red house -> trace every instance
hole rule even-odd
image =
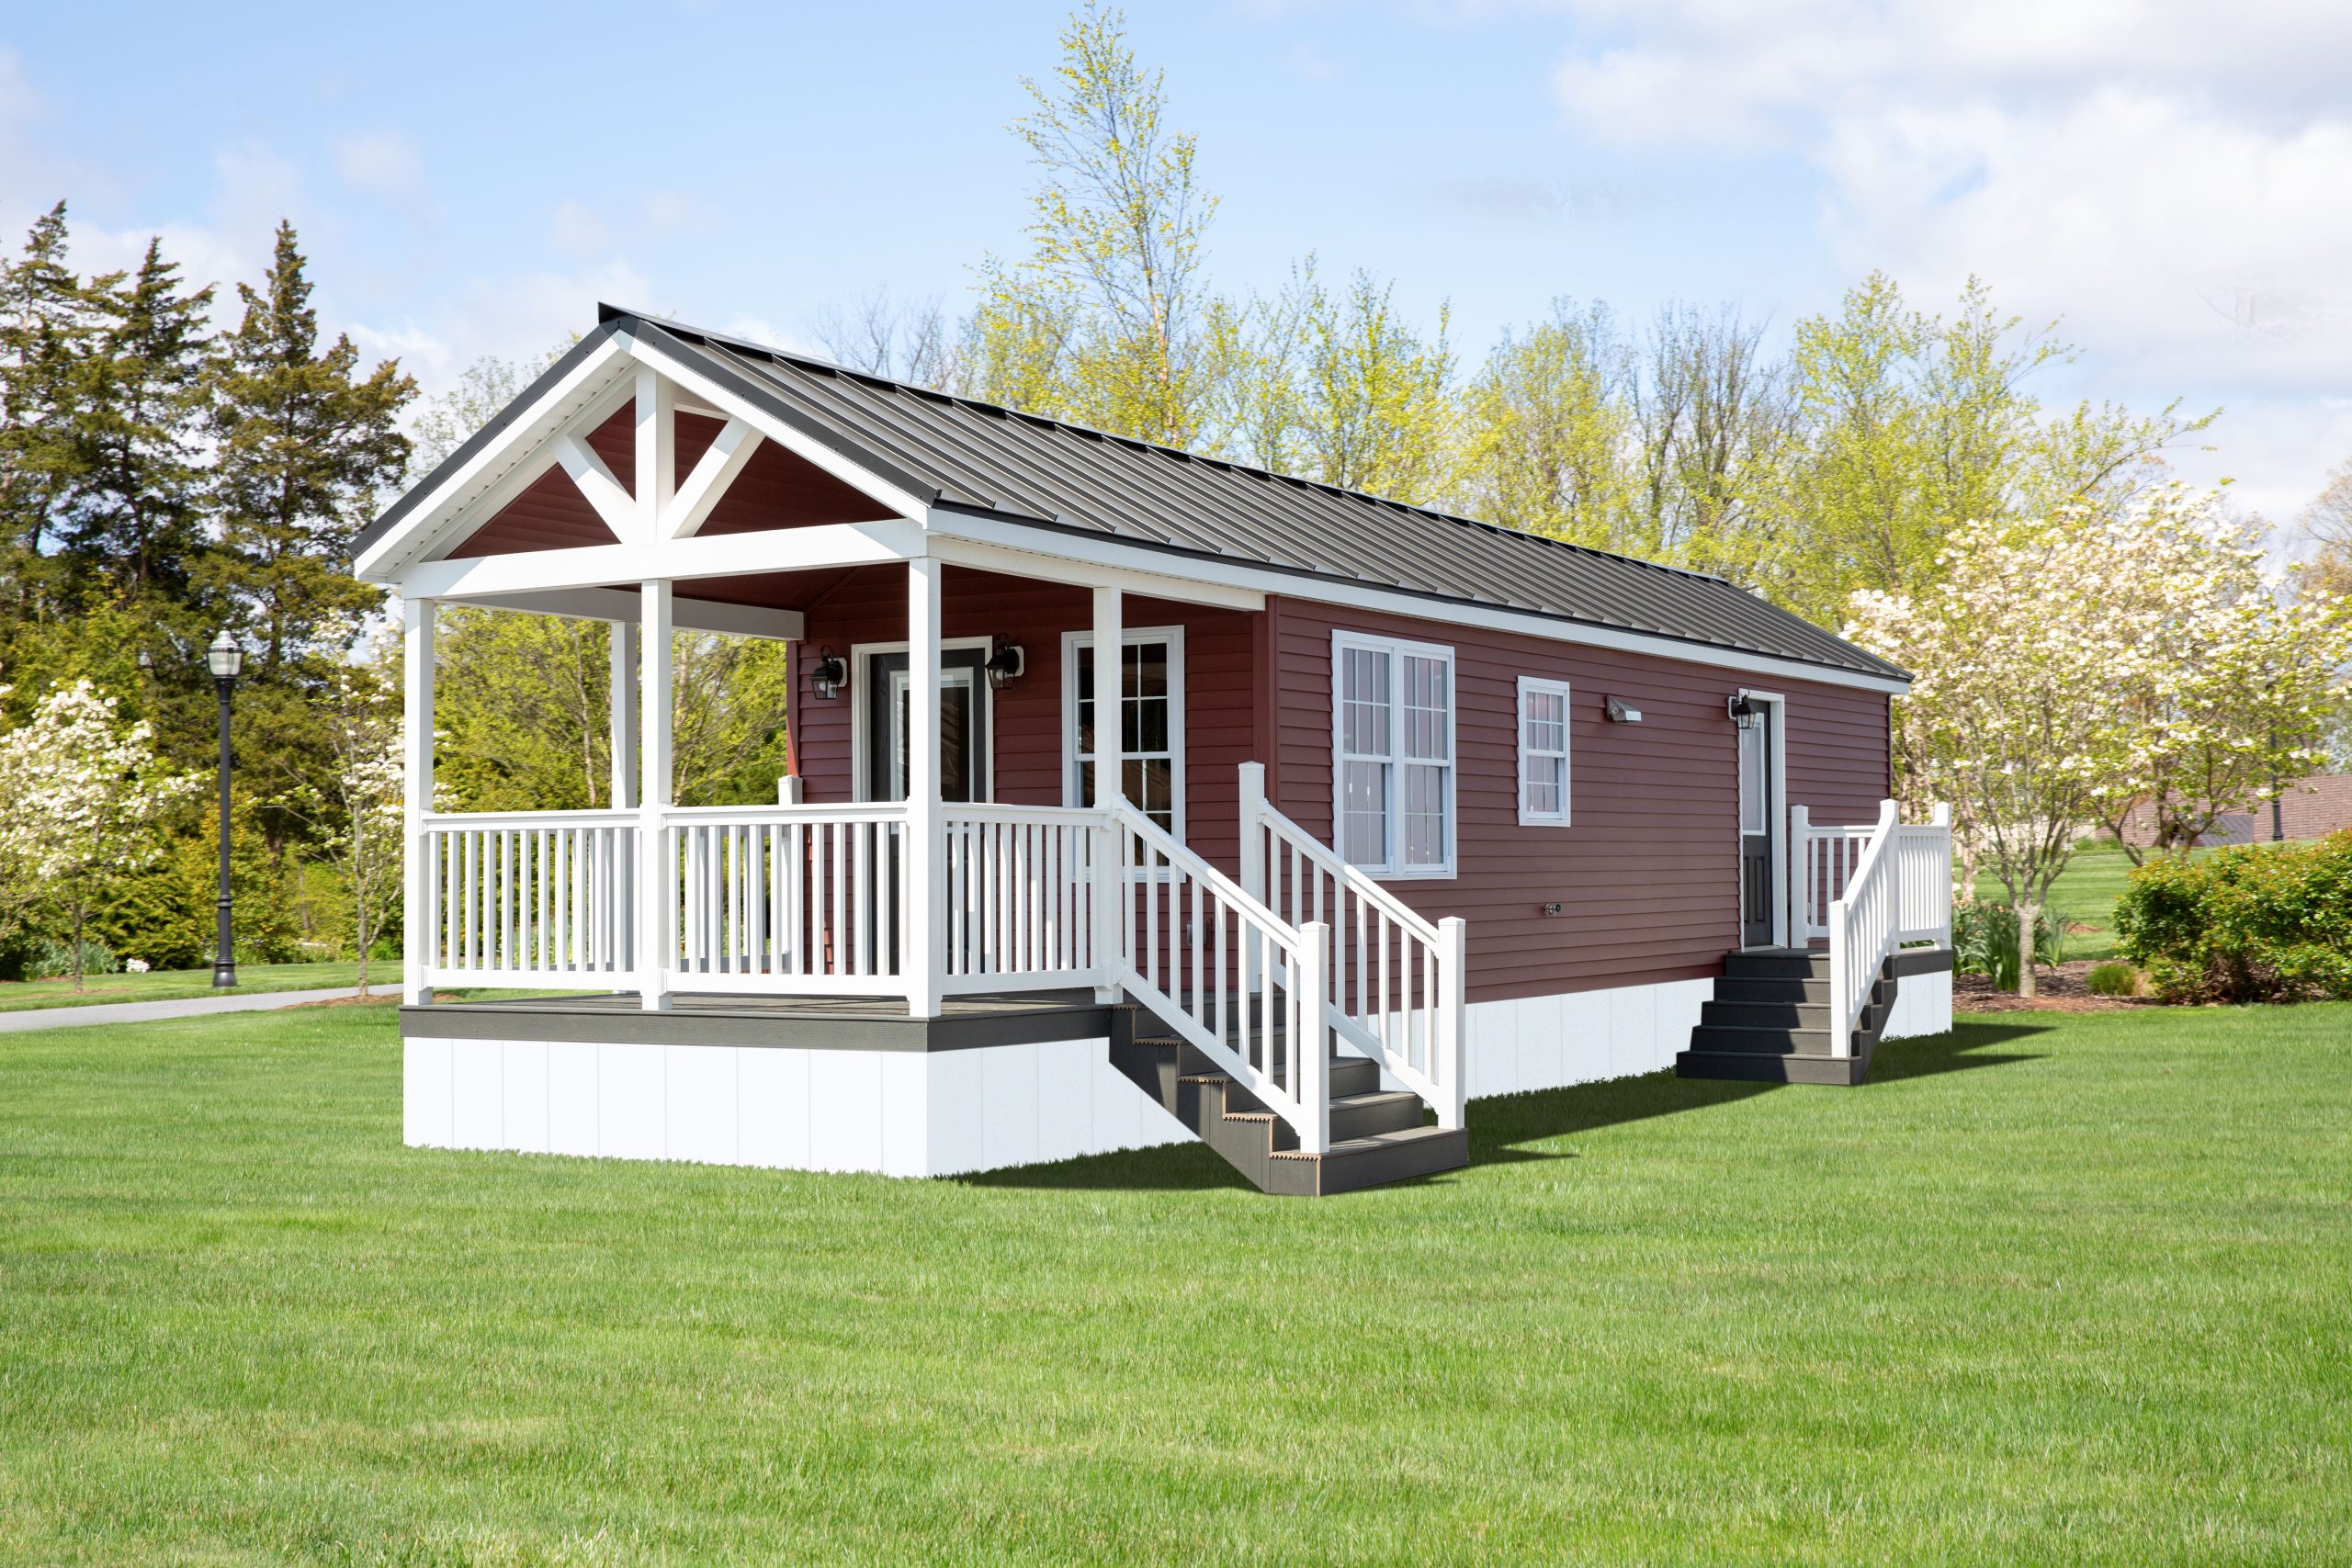
[[[362,536],[358,571],[403,597],[410,710],[405,1127],[409,1143],[911,1174],[967,1171],[1203,1136],[1266,1190],[1326,1192],[1463,1164],[1469,1099],[1661,1069],[1794,1081],[1856,1082],[1879,1038],[1949,1026],[1949,832],[1896,822],[1889,793],[1889,703],[1905,672],[1724,581],[992,408],[607,308],[595,330]],[[432,811],[434,606],[444,602],[601,619],[614,625],[614,809],[464,815]],[[790,775],[772,806],[680,807],[671,799],[671,649],[686,631],[778,637],[796,644]],[[448,986],[562,988],[555,999],[432,1002]],[[1118,693],[1115,747],[1097,714]]]

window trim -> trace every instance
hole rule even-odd
[[[1518,821],[1521,827],[1569,827],[1572,823],[1573,733],[1574,706],[1571,682],[1564,680],[1523,675],[1517,680],[1514,712],[1515,750],[1517,757]],[[1530,752],[1526,736],[1528,698],[1532,694],[1556,694],[1562,702],[1562,744],[1558,752]],[[1560,808],[1556,813],[1536,813],[1528,807],[1530,757],[1556,755],[1562,761]]]
[[[1389,750],[1387,795],[1384,806],[1386,852],[1382,864],[1348,862],[1380,881],[1453,880],[1458,876],[1458,788],[1461,712],[1456,649],[1451,646],[1335,628],[1332,634],[1329,685],[1333,850],[1344,858],[1345,749],[1342,685],[1342,654],[1348,649],[1389,653]],[[1440,660],[1444,667],[1447,710],[1447,757],[1442,765],[1443,861],[1437,865],[1406,866],[1396,863],[1400,808],[1399,785],[1405,765],[1431,766],[1427,761],[1403,757],[1402,680],[1405,656]]]
[[[1166,642],[1169,651],[1169,682],[1171,809],[1171,836],[1184,844],[1187,816],[1185,721],[1184,628],[1181,626],[1122,627],[1122,649],[1146,643]],[[1091,650],[1095,636],[1091,629],[1064,631],[1062,637],[1061,758],[1063,804],[1074,807],[1080,804],[1077,772],[1080,761],[1078,716],[1079,656]]]

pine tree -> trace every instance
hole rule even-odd
[[[260,288],[240,285],[243,320],[226,339],[211,390],[209,426],[217,445],[212,487],[220,545],[209,568],[212,583],[235,600],[263,638],[261,675],[275,675],[290,661],[326,649],[322,637],[380,603],[381,594],[348,576],[352,541],[371,513],[381,489],[400,480],[409,444],[393,424],[399,410],[415,393],[415,383],[387,360],[361,378],[356,348],[343,335],[321,352],[317,319],[294,229],[281,221],[270,270]]]
[[[64,552],[85,594],[102,587],[117,601],[164,600],[175,605],[188,598],[191,565],[202,547],[198,437],[212,351],[208,321],[212,288],[180,294],[177,265],[164,260],[159,241],[152,241],[136,273],[92,280],[87,291],[97,320],[80,380],[84,394],[74,430],[76,484],[62,531]]]
[[[46,619],[55,574],[45,552],[77,473],[82,453],[74,434],[83,363],[93,327],[87,295],[67,263],[68,231],[65,203],[62,200],[34,223],[20,258],[0,269],[0,569],[6,574],[11,620]]]

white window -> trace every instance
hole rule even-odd
[[[1454,726],[1453,653],[1451,648],[1340,632],[1333,641],[1334,801],[1338,847],[1344,859],[1375,874],[1392,876],[1451,876],[1454,870]]]
[[[1519,730],[1519,819],[1521,825],[1568,825],[1570,821],[1569,784],[1569,738],[1570,686],[1566,682],[1521,676],[1518,682]]]
[[[1120,717],[1124,797],[1182,842],[1183,836],[1183,716],[1182,632],[1181,627],[1129,629],[1124,633]],[[1069,633],[1064,637],[1064,754],[1067,760],[1066,800],[1074,806],[1091,806],[1097,724],[1091,633]]]

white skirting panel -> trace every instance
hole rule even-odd
[[[1102,1038],[929,1053],[412,1038],[404,1043],[404,1139],[409,1145],[565,1154],[918,1177],[958,1174],[1191,1140],[1193,1134],[1110,1066]]]
[[[1468,1007],[1466,1022],[1467,1092],[1471,1098],[1530,1091],[1670,1069],[1678,1053],[1687,1049],[1702,1004],[1714,994],[1713,979],[1698,979],[1474,1003]]]
[[[1952,976],[1949,970],[1902,976],[1897,984],[1896,996],[1881,1039],[1897,1039],[1947,1032],[1952,1026]]]

